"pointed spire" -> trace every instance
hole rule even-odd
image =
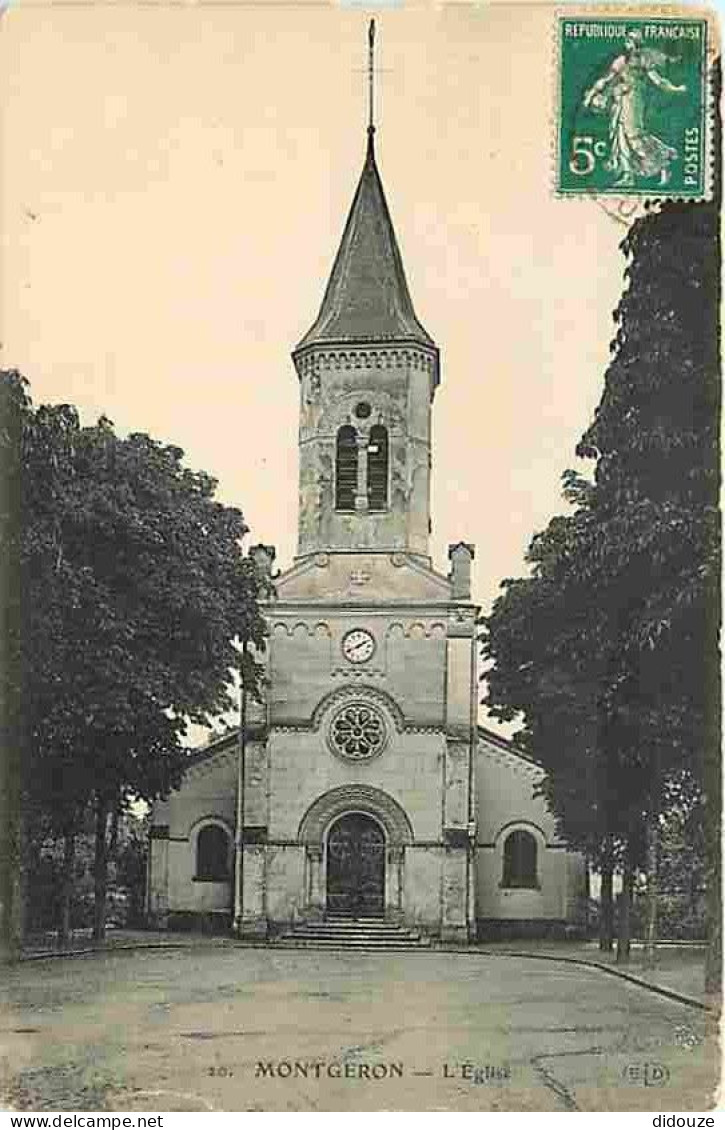
[[[368,31],[368,80],[369,110],[367,132],[367,149],[364,165],[318,316],[314,324],[299,344],[297,349],[324,342],[414,341],[429,346],[435,345],[416,316],[408,288],[401,256],[376,162],[374,146],[374,58],[375,24],[371,19]]]
[[[369,54],[368,55],[368,78],[369,100],[369,109],[368,132],[369,138],[373,135],[375,130],[374,119],[374,54],[375,32],[375,21],[373,17],[370,21],[368,33]]]

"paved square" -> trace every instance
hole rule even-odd
[[[376,954],[239,948],[230,942],[210,942],[177,949],[143,950],[23,964],[5,976],[1,1029],[6,1055],[2,1087],[7,1103],[30,1110],[377,1110],[598,1110],[707,1109],[714,1076],[714,1052],[706,1036],[706,1014],[597,971],[553,962],[478,953],[433,952]]]

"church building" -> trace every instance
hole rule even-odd
[[[269,625],[265,703],[248,703],[244,743],[234,731],[212,742],[193,757],[180,788],[153,807],[149,857],[148,918],[161,927],[216,921],[252,938],[303,935],[327,922],[364,921],[436,940],[460,942],[524,932],[562,932],[584,927],[587,891],[585,862],[557,839],[553,818],[534,790],[543,770],[478,722],[477,608],[470,595],[474,547],[463,540],[450,546],[447,574],[434,569],[430,555],[431,414],[441,375],[440,350],[415,313],[376,161],[374,125],[370,122],[364,164],[318,317],[292,354],[300,389],[298,552],[289,570],[273,575],[274,549],[259,545],[250,551],[274,590],[263,609]]]

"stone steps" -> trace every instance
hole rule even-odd
[[[324,920],[301,923],[280,935],[275,941],[276,945],[285,948],[312,948],[378,950],[404,950],[429,948],[431,944],[429,939],[413,928],[379,919],[366,918],[360,919],[330,918]]]

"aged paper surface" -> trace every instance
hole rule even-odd
[[[637,939],[626,969],[597,948],[598,874],[564,837],[538,793],[539,757],[511,744],[518,723],[500,725],[479,706],[477,615],[489,613],[503,579],[528,575],[524,555],[533,535],[566,510],[560,484],[600,404],[627,259],[619,247],[635,219],[678,201],[688,209],[715,207],[719,161],[714,88],[718,29],[712,14],[694,9],[442,4],[377,9],[375,39],[359,6],[207,4],[31,4],[5,7],[2,17],[2,365],[27,377],[33,402],[75,404],[85,425],[107,416],[121,437],[140,431],[183,449],[187,464],[216,478],[220,502],[242,508],[262,571],[273,572],[266,702],[250,704],[246,745],[236,729],[192,730],[195,751],[182,790],[135,814],[147,822],[144,928],[113,922],[104,949],[92,952],[85,918],[60,956],[51,928],[26,937],[26,959],[3,971],[1,1089],[8,1110],[394,1110],[585,1111],[710,1110],[717,1076],[716,1014],[704,995],[703,930],[670,926],[651,969]],[[676,272],[674,247],[663,237],[663,270]],[[673,285],[672,319],[688,322]],[[702,887],[691,902],[702,920]]]

